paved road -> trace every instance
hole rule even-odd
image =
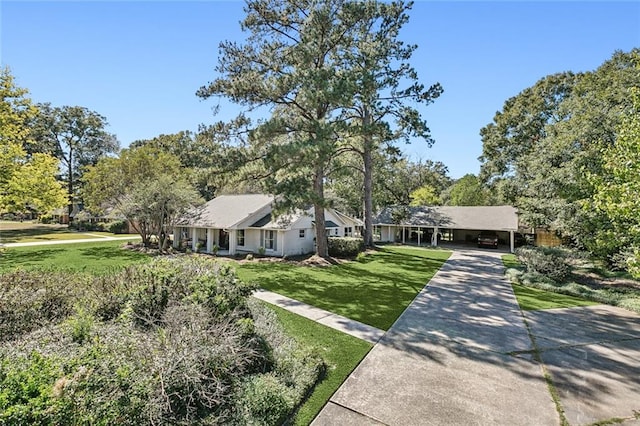
[[[527,314],[527,320],[542,352],[545,367],[534,359],[532,338],[509,283],[504,277],[499,253],[467,250],[456,251],[337,392],[315,420],[313,425],[488,425],[559,425],[561,419],[543,374],[545,368],[551,373],[560,395],[560,406],[570,424],[586,424],[614,417],[632,419],[635,410],[640,411],[640,377],[637,365],[640,358],[640,317],[607,307],[567,310],[555,310]],[[605,315],[605,319],[590,325],[594,315]],[[582,346],[590,341],[596,346],[588,349]],[[601,344],[604,337],[612,339],[609,343]]]

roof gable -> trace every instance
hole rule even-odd
[[[264,214],[264,209],[272,204],[274,200],[273,196],[262,194],[246,194],[242,195],[222,195],[211,200],[202,206],[191,210],[185,214],[178,224],[206,228],[215,228],[226,229],[233,228],[239,223],[248,219],[253,215]]]

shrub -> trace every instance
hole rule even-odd
[[[85,227],[87,231],[93,231],[102,232],[107,231],[107,230],[104,223],[96,222],[89,222],[85,224]]]
[[[82,307],[77,307],[75,315],[71,316],[64,324],[68,327],[69,333],[73,342],[81,344],[85,341],[89,339],[94,323],[94,317]]]
[[[557,282],[563,282],[571,274],[571,266],[565,252],[561,249],[556,248],[534,247],[521,247],[516,250],[516,255],[518,259],[525,267],[528,272],[535,272],[550,278]]]
[[[112,222],[108,225],[108,231],[115,234],[121,234],[126,233],[128,229],[128,225],[126,221],[120,220]]]
[[[89,279],[85,275],[48,271],[30,271],[17,270],[0,274],[0,341],[10,340],[43,326],[61,321],[71,314],[74,303],[86,290]]]
[[[360,252],[364,251],[364,244],[363,240],[358,238],[344,237],[332,237],[328,239],[328,247],[329,255],[335,257],[353,257],[357,256]]]
[[[262,374],[251,377],[243,384],[240,396],[239,405],[245,412],[244,416],[248,424],[263,425],[278,425],[283,424],[294,407],[294,399],[292,395],[292,391],[276,377],[272,374]]]
[[[0,345],[0,424],[278,424],[288,419],[295,406],[299,405],[324,369],[324,364],[315,354],[299,348],[294,340],[285,335],[274,314],[255,300],[247,300],[254,287],[240,283],[229,265],[216,262],[209,258],[182,257],[156,260],[147,265],[133,265],[123,271],[89,281],[71,281],[60,275],[28,275],[34,282],[30,288],[47,288],[53,282],[74,283],[63,300],[65,321],[20,334],[14,340]],[[81,283],[92,291],[78,291]],[[46,279],[46,283],[34,283],[41,276]],[[20,288],[27,288],[22,278]]]
[[[256,333],[269,343],[271,361],[273,365],[273,371],[280,380],[292,389],[294,399],[297,404],[301,402],[317,380],[323,376],[326,370],[326,366],[321,358],[316,354],[308,350],[300,348],[295,341],[285,334],[274,312],[256,301],[251,301],[250,306],[255,322]]]

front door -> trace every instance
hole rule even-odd
[[[228,250],[229,248],[229,234],[228,232],[223,230],[219,230],[219,248],[224,250]]]

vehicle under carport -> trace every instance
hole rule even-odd
[[[447,243],[475,245],[479,234],[484,231],[493,231],[497,233],[499,240],[499,247],[508,247],[512,253],[516,245],[516,235],[519,230],[519,222],[516,208],[511,206],[393,206],[383,209],[374,219],[374,238],[381,242],[395,242],[409,244],[437,246],[443,243]]]

